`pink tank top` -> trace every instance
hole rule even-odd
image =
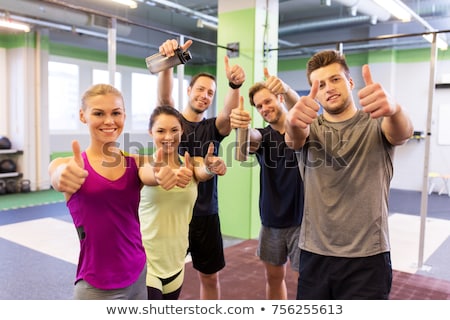
[[[90,165],[84,151],[82,155],[86,169],[89,174],[85,182],[79,190],[71,196],[67,204],[80,239],[80,253],[76,277],[76,281],[83,279],[91,285],[97,288],[106,290],[124,288],[132,284],[137,280],[145,265],[146,261],[145,252],[142,243],[138,213],[138,209],[140,198],[140,182],[137,165],[132,157],[126,157],[127,168],[123,176],[116,180],[112,181],[98,174]]]

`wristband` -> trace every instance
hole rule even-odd
[[[212,172],[211,172],[207,166],[205,166],[205,170],[208,175],[214,176],[216,174]]]
[[[239,89],[242,85],[242,83],[237,85],[233,83],[230,81],[229,83],[229,87],[233,89]]]

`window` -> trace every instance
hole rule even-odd
[[[49,70],[49,92],[48,96],[49,102],[49,127],[51,131],[64,130],[75,130],[78,128],[80,103],[79,86],[79,68],[77,65],[73,64],[57,62],[49,62],[48,66]]]
[[[105,70],[95,69],[93,69],[92,74],[92,82],[93,84],[106,83],[110,83],[109,78],[109,71]],[[114,87],[121,91],[122,91],[121,78],[121,73],[116,71],[115,76],[115,82]]]
[[[136,130],[143,130],[147,131],[149,116],[156,105],[157,97],[157,76],[149,74],[133,72],[131,76],[131,99],[132,121],[132,128]]]
[[[79,111],[82,92],[93,84],[102,83],[109,83],[109,74],[106,64],[83,60],[54,56],[49,63],[49,113],[50,131],[54,134],[74,134],[80,132],[86,132],[84,125],[79,120]],[[115,87],[122,92],[126,106],[127,118],[125,130],[130,133],[147,134],[149,117],[157,102],[157,76],[149,73],[147,69],[142,69],[118,65],[115,77]],[[180,111],[182,107],[178,99],[178,80],[175,76],[173,83],[172,95],[176,106]],[[188,84],[188,80],[183,80],[183,91],[185,94]]]

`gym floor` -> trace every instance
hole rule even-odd
[[[63,201],[56,202],[13,209],[0,209],[0,250],[1,254],[0,275],[0,300],[71,300],[79,246],[70,216]],[[391,190],[391,199],[390,230],[392,250],[391,254],[394,271],[394,280],[391,299],[450,299],[450,197],[445,194],[431,194],[428,198],[428,208],[425,226],[425,239],[423,249],[423,264],[418,267],[421,193],[408,191]],[[244,240],[224,237],[227,265],[221,274],[222,292],[223,299],[264,299],[264,272],[261,264],[255,255],[257,240]],[[187,261],[185,282],[181,299],[198,299],[198,286],[197,277],[190,263]],[[296,280],[289,274],[288,279],[289,298],[295,300]]]

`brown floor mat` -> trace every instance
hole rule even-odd
[[[225,250],[226,267],[220,273],[222,300],[260,300],[265,299],[265,282],[263,265],[255,254],[257,244],[257,240],[247,240],[227,248]],[[394,269],[393,280],[393,284],[390,297],[391,300],[446,300],[450,299],[450,282],[438,279],[396,271]],[[199,299],[199,285],[196,271],[193,268],[191,263],[186,263],[185,279],[180,299],[187,300],[194,300]],[[296,295],[296,287],[297,279],[293,276],[292,272],[288,272],[287,282],[289,299],[295,299]]]

